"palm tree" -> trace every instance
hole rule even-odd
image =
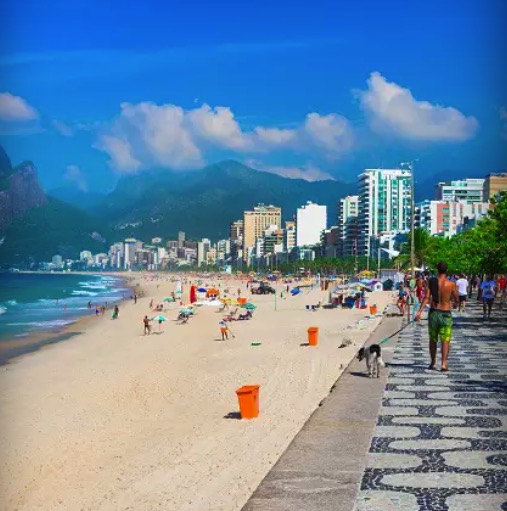
[[[427,265],[432,246],[432,236],[424,229],[419,227],[414,229],[414,247],[415,263],[416,267],[422,267]],[[398,262],[401,268],[405,268],[410,267],[411,242],[410,238],[407,243],[403,244],[401,252],[398,258]]]

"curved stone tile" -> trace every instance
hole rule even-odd
[[[396,390],[403,391],[415,391],[413,392],[430,391],[428,392],[435,391],[447,392],[449,391],[449,387],[432,386],[432,385],[428,386],[416,385],[399,385]],[[394,383],[390,381],[389,381],[388,383]]]
[[[479,438],[479,432],[485,429],[484,428],[464,427],[444,427],[441,431],[441,436],[448,438],[468,438],[472,439],[475,438]]]
[[[377,426],[374,432],[373,436],[379,438],[414,438],[420,435],[420,429],[416,427],[392,426]]]
[[[461,417],[465,415],[474,415],[466,413],[466,408],[461,407],[457,406],[443,406],[435,409],[435,413],[438,415],[445,416],[454,416]]]
[[[452,452],[444,452],[442,455],[445,461],[446,465],[453,467],[467,469],[503,469],[503,467],[488,463],[487,458],[507,453],[504,451],[466,451],[466,453],[455,451]]]
[[[389,377],[388,382],[390,384],[404,384],[409,385],[414,383],[415,379],[414,378],[408,379],[410,378],[400,377]]]
[[[387,398],[407,399],[411,399],[415,398],[415,393],[413,392],[402,392],[395,390],[389,390],[384,393],[384,397]]]
[[[422,461],[420,457],[415,455],[409,454],[374,453],[369,453],[367,460],[367,467],[374,469],[402,469],[415,468],[421,465]]]
[[[387,406],[383,406],[380,411],[380,415],[392,415],[396,416],[397,415],[410,416],[419,415],[419,410],[414,407],[403,407]]]
[[[457,473],[433,472],[427,473],[417,473],[389,474],[382,477],[381,482],[386,485],[419,488],[475,488],[484,484],[484,478],[478,475]]]
[[[506,508],[501,505],[507,503],[507,494],[483,494],[479,496],[467,494],[458,494],[450,496],[445,500],[448,507],[448,511],[501,511]]]
[[[398,440],[390,442],[389,447],[396,450],[437,450],[460,449],[470,448],[471,445],[469,441],[464,440],[444,439],[421,439],[417,440]]]
[[[393,417],[392,422],[398,424],[415,424],[438,425],[456,425],[465,424],[465,420],[460,418],[436,417],[424,417],[419,416],[415,417]]]
[[[413,399],[389,399],[389,404],[393,406],[447,406],[451,407],[458,403],[455,401],[435,400]]]
[[[418,511],[419,507],[415,496],[409,493],[386,491],[379,491],[367,490],[360,492],[357,502],[357,511]]]

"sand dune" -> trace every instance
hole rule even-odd
[[[253,298],[258,307],[253,320],[231,324],[236,338],[222,343],[217,322],[222,316],[213,308],[204,306],[188,324],[165,323],[161,334],[142,336],[142,320],[152,296],[159,301],[173,289],[172,282],[143,283],[146,297],[121,305],[119,321],[111,321],[108,316],[86,321],[86,331],[75,338],[22,357],[0,369],[1,471],[0,489],[5,510],[156,510],[173,511],[239,510],[322,399],[379,320],[364,321],[360,329],[356,324],[366,311],[324,310],[309,313],[303,306],[327,300],[327,294],[319,290],[278,301],[276,312],[273,295]],[[261,416],[248,422],[236,419],[238,408],[235,390],[243,384],[260,383]],[[304,346],[308,326],[320,327],[319,347]],[[381,308],[392,300],[390,292],[370,294],[370,303],[376,302]],[[350,347],[338,349],[345,336],[354,342]],[[165,313],[172,320],[177,316],[177,305]]]

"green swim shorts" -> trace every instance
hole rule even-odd
[[[438,342],[439,338],[443,342],[451,342],[453,321],[450,311],[443,311],[432,309],[428,316],[428,328],[430,341],[434,342]]]

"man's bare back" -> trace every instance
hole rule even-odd
[[[431,296],[431,291],[430,294],[430,307],[437,310],[450,311],[453,306],[456,307],[458,303],[459,299],[456,284],[452,282],[447,279],[446,275],[440,275],[438,278],[438,303],[435,303]],[[429,293],[429,287],[427,291]]]

